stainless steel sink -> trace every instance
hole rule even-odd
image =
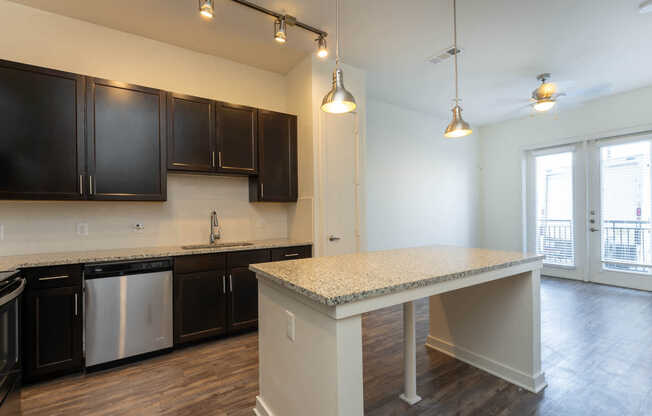
[[[181,248],[185,250],[202,249],[218,248],[239,247],[250,246],[254,243],[244,242],[232,242],[230,243],[223,243],[205,244],[189,245],[181,246]]]

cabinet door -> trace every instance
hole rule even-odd
[[[84,198],[82,185],[84,170],[84,78],[78,75],[4,61],[0,62],[0,199],[80,199]]]
[[[257,326],[258,318],[258,291],[256,274],[248,269],[248,267],[237,267],[231,269],[229,275],[229,282],[230,300],[229,304],[230,320],[230,330],[238,330]]]
[[[162,91],[110,81],[95,79],[87,79],[87,115],[89,178],[89,191],[91,199],[104,200],[166,200],[166,157],[165,134],[166,128],[165,95]]]
[[[25,361],[25,373],[26,379],[32,381],[82,369],[82,331],[81,290],[77,286],[51,289],[33,290],[27,292],[26,301],[26,313],[24,319],[25,334],[24,339]]]
[[[296,116],[263,110],[259,110],[258,114],[259,142],[258,148],[259,158],[259,176],[250,179],[250,201],[291,202],[297,200],[297,120]]]
[[[217,138],[218,148],[218,169],[224,173],[232,173],[253,174],[257,173],[257,109],[249,107],[225,103],[218,103],[216,107]]]
[[[216,169],[214,107],[214,101],[206,99],[178,94],[168,93],[167,107],[168,111],[168,168],[174,170],[196,171],[203,172],[212,172]]]
[[[225,333],[227,328],[226,317],[226,278],[224,271],[207,271],[187,274],[175,274],[174,279],[174,334],[175,344],[198,340]]]

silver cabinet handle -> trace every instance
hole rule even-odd
[[[37,280],[42,281],[56,280],[65,279],[69,278],[69,275],[59,275],[57,276],[41,277]]]
[[[83,195],[83,174],[80,174],[79,177],[79,194],[82,195]]]
[[[289,253],[284,255],[286,257],[296,257],[300,255],[299,253]]]
[[[261,199],[265,198],[264,197],[264,183],[262,183],[260,184],[261,188]]]
[[[226,279],[224,275],[223,274],[222,278],[223,294],[226,294]]]
[[[222,153],[220,150],[218,153],[218,167],[222,168]]]
[[[95,193],[95,183],[94,179],[92,175],[90,175],[89,178],[89,191],[90,195],[94,195]]]
[[[74,311],[75,316],[78,316],[78,295],[76,292],[74,295],[75,309],[75,313]]]
[[[229,278],[229,287],[231,294],[233,291],[232,280],[232,276],[230,273]]]
[[[333,242],[334,241],[338,241],[342,238],[338,237],[334,236],[335,235],[330,235],[329,237],[329,241]]]
[[[215,166],[215,151],[212,151],[211,154],[211,164],[214,169]]]

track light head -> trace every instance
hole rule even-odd
[[[286,22],[284,17],[280,18],[275,21],[275,40],[280,43],[285,43],[287,39],[287,35]]]
[[[199,11],[202,16],[206,18],[211,19],[214,17],[214,3],[213,5],[214,0],[199,0]]]
[[[316,39],[318,47],[317,51],[317,55],[318,57],[323,59],[327,57],[328,55],[327,43],[325,38],[322,34],[318,39]]]

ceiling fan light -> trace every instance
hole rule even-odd
[[[455,105],[452,110],[453,116],[452,120],[447,127],[444,134],[445,138],[459,138],[467,136],[472,134],[472,130],[469,124],[462,117],[461,113],[462,109],[459,105]]]
[[[213,0],[199,0],[199,11],[202,16],[206,18],[212,19],[214,16],[214,9]]]
[[[555,100],[548,99],[546,100],[542,100],[536,101],[533,105],[534,110],[538,112],[545,112],[550,110],[555,106],[556,102]]]
[[[287,38],[286,27],[286,23],[284,18],[280,18],[282,19],[277,19],[275,22],[275,40],[280,43],[285,43]]]
[[[321,107],[322,111],[334,114],[339,114],[351,112],[355,110],[357,106],[355,99],[351,93],[344,87],[342,70],[337,67],[333,73],[333,83],[332,88],[323,99]]]

